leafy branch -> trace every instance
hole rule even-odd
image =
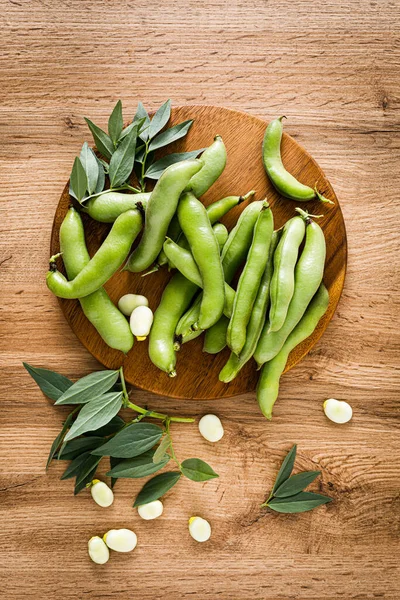
[[[304,489],[322,473],[319,471],[309,471],[291,475],[294,465],[297,449],[295,444],[285,458],[278,473],[272,490],[268,498],[260,507],[267,507],[277,512],[284,513],[299,513],[308,511],[320,505],[328,503],[333,500],[329,497],[311,492],[305,492]]]
[[[106,370],[92,373],[74,382],[60,374],[46,369],[37,368],[24,363],[25,367],[43,392],[58,405],[76,405],[65,421],[61,430],[53,442],[47,462],[47,468],[53,459],[71,461],[60,479],[75,478],[75,495],[91,482],[102,458],[109,457],[111,469],[107,474],[111,479],[112,486],[118,478],[141,478],[155,473],[163,468],[172,460],[177,464],[179,471],[159,474],[144,485],[135,502],[135,506],[160,497],[178,481],[182,475],[194,481],[205,481],[218,476],[208,464],[199,459],[187,459],[180,463],[175,454],[170,428],[172,423],[192,423],[194,418],[173,416],[143,408],[131,402],[122,367],[118,370]],[[125,421],[118,413],[122,409],[129,409],[135,412],[135,417],[129,421]],[[145,422],[146,417],[161,421],[161,425]]]

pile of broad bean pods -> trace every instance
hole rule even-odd
[[[91,260],[86,249],[83,225],[79,212],[71,206],[60,228],[60,249],[68,279],[57,270],[55,257],[51,258],[47,281],[48,288],[59,297],[79,300],[85,314],[108,345],[126,353],[132,348],[134,339],[127,319],[112,302],[102,287],[121,266],[132,272],[155,272],[163,266],[175,271],[163,292],[149,335],[149,357],[154,364],[171,377],[177,376],[176,364],[179,348],[205,332],[204,351],[216,354],[228,345],[231,355],[219,375],[221,381],[228,383],[238,376],[245,363],[253,358],[261,370],[256,396],[263,414],[269,419],[278,394],[279,380],[291,351],[313,332],[329,304],[329,293],[322,282],[326,251],[324,234],[312,215],[301,209],[281,228],[275,231],[273,215],[267,201],[253,200],[254,190],[243,196],[228,196],[205,207],[199,199],[217,179],[225,168],[227,153],[222,137],[216,136],[213,143],[197,158],[188,158],[167,167],[160,176],[152,192],[126,193],[111,190],[91,195],[80,207],[94,219],[113,224],[107,237]],[[285,170],[281,158],[282,118],[270,122],[265,133],[262,151],[264,166],[273,185],[282,196],[297,201],[317,200],[330,202],[316,190],[302,184]],[[227,212],[242,202],[248,202],[230,233],[219,221]],[[235,275],[242,268],[235,290],[231,285]],[[140,242],[130,255],[132,245],[142,230]]]

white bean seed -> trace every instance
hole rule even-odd
[[[101,507],[107,507],[111,506],[114,500],[114,496],[113,492],[106,483],[95,479],[93,481],[90,489],[93,500]]]
[[[350,405],[344,401],[340,401],[332,398],[326,400],[323,404],[323,408],[326,416],[332,421],[338,424],[343,424],[348,422],[352,417],[352,409]]]
[[[224,434],[224,430],[221,422],[219,418],[215,415],[211,414],[207,414],[202,417],[199,422],[199,429],[200,433],[207,441],[212,442],[217,442],[222,438]]]
[[[120,552],[130,552],[136,547],[137,543],[137,538],[136,534],[132,531],[128,529],[121,529],[117,530],[111,530],[104,534],[103,539],[109,548],[115,551]]]
[[[163,511],[163,504],[159,499],[144,505],[138,506],[138,513],[141,518],[145,520],[150,520],[155,519],[162,515]]]
[[[109,550],[107,546],[103,540],[98,536],[94,536],[89,540],[88,545],[88,552],[91,560],[97,564],[105,564],[109,559]]]
[[[135,308],[131,315],[130,320],[130,327],[132,332],[136,337],[138,341],[143,341],[148,335],[150,331],[153,321],[153,313],[149,307],[145,306],[140,306]]]
[[[135,309],[139,306],[148,306],[148,300],[145,296],[141,295],[131,294],[126,294],[122,296],[118,302],[118,307],[121,312],[125,315],[129,317]]]
[[[202,518],[198,516],[194,516],[189,519],[189,531],[191,536],[198,542],[205,542],[210,538],[211,534],[211,527],[209,522]]]

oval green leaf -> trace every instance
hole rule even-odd
[[[271,495],[273,495],[280,485],[289,478],[293,469],[297,451],[297,445],[294,445],[289,452],[282,463],[274,484]]]
[[[182,462],[181,465],[182,474],[192,481],[204,481],[215,478],[219,477],[217,473],[212,469],[212,467],[202,460],[195,458],[187,459]]]
[[[163,460],[166,452],[169,447],[170,447],[171,443],[171,439],[169,435],[170,434],[165,434],[156,450],[155,451],[152,458],[153,462],[156,463]]]
[[[122,460],[110,471],[105,475],[115,478],[141,478],[152,474],[163,468],[169,462],[170,458],[169,456],[164,454],[161,460],[156,463],[153,460],[154,452],[149,451],[133,458]]]
[[[175,153],[169,154],[162,158],[154,162],[147,170],[145,174],[146,178],[154,180],[158,180],[166,168],[181,161],[190,159],[195,158],[205,150],[204,148],[198,150],[187,152],[179,153]]]
[[[83,167],[86,174],[87,182],[87,190],[89,195],[95,192],[99,175],[99,164],[97,159],[95,155],[91,149],[85,141],[81,150],[80,157],[80,161]]]
[[[109,160],[114,151],[114,146],[112,141],[110,137],[100,128],[96,125],[89,119],[85,117],[85,120],[92,134],[97,150],[104,156]]]
[[[35,381],[46,396],[56,402],[73,384],[71,380],[61,374],[47,369],[37,368],[30,365],[24,362],[23,365],[30,375]]]
[[[282,498],[295,495],[302,491],[313,481],[322,473],[319,471],[309,471],[307,472],[302,472],[292,476],[288,479],[275,491],[274,496],[277,497]]]
[[[156,476],[147,482],[140,491],[133,505],[135,507],[151,502],[158,499],[168,491],[177,483],[181,476],[180,472],[170,471],[172,472],[163,473]]]
[[[157,425],[139,422],[140,423],[134,423],[126,427],[106,443],[92,452],[96,455],[111,456],[118,458],[132,458],[144,453],[155,445],[160,439],[163,433],[163,429]]]
[[[171,109],[171,100],[169,99],[158,109],[151,120],[148,132],[149,138],[152,139],[156,134],[160,132],[170,119]]]
[[[165,146],[185,136],[188,132],[194,120],[187,120],[170,128],[156,136],[150,143],[149,147],[149,151],[153,151],[160,148]]]
[[[75,438],[88,431],[96,430],[106,424],[118,413],[122,406],[123,396],[122,392],[115,393],[111,392],[103,395],[85,404],[80,411],[76,420],[63,440],[68,441]]]
[[[92,436],[90,437],[86,437],[76,438],[66,443],[62,450],[59,453],[57,458],[60,460],[73,460],[81,454],[85,452],[88,452],[105,443],[105,437]]]
[[[300,493],[290,497],[284,498],[275,498],[269,502],[267,506],[276,512],[285,513],[299,513],[309,511],[320,505],[328,503],[332,501],[332,499],[326,496],[309,492],[300,492]]]
[[[110,187],[117,187],[126,182],[132,173],[135,157],[135,153],[137,137],[137,126],[135,126],[126,137],[125,136],[111,158],[109,167]]]
[[[108,130],[109,136],[113,143],[115,147],[120,136],[123,129],[123,125],[122,106],[121,100],[118,100],[109,118],[108,123]]]
[[[78,380],[59,397],[56,403],[57,405],[68,404],[84,404],[105,393],[115,384],[119,376],[119,371],[104,370],[92,373]]]

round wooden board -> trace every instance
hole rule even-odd
[[[233,396],[255,390],[258,376],[253,360],[247,363],[238,377],[229,384],[220,383],[218,375],[229,355],[227,348],[217,356],[202,353],[203,336],[183,346],[178,354],[177,377],[172,379],[155,367],[148,357],[147,342],[137,342],[127,356],[109,348],[83,314],[79,302],[60,299],[60,304],[68,322],[79,339],[92,355],[107,368],[115,369],[123,365],[126,380],[135,386],[161,395],[190,399],[214,399]],[[210,145],[215,135],[220,133],[226,145],[228,154],[227,166],[220,178],[201,199],[205,205],[230,194],[243,194],[252,189],[256,190],[255,199],[267,198],[272,208],[276,229],[295,214],[296,202],[281,198],[272,186],[265,173],[261,157],[261,145],[267,123],[260,119],[244,113],[216,106],[186,106],[173,109],[170,126],[188,119],[195,119],[187,137],[168,147],[168,153],[192,150]],[[339,203],[330,184],[313,158],[290,135],[284,134],[282,145],[283,161],[287,169],[304,183],[313,186],[317,181],[320,192],[335,201],[334,206],[316,201],[298,204],[312,213],[325,215],[319,221],[324,231],[327,244],[327,253],[324,280],[330,294],[329,308],[314,333],[290,354],[286,371],[293,367],[316,344],[333,316],[343,288],[347,261],[347,247],[345,226]],[[146,277],[126,272],[119,272],[104,286],[114,302],[128,292],[146,295],[153,312],[157,307],[163,290],[170,276],[166,269]],[[96,222],[83,214],[88,249],[92,256],[105,238],[110,227]],[[56,210],[51,239],[51,255],[59,251],[59,228],[70,203],[67,183]],[[233,227],[246,203],[229,212],[223,220],[229,230]],[[290,120],[285,127],[290,130]]]

